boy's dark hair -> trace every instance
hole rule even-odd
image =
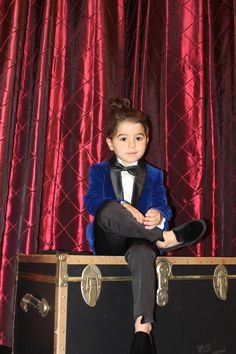
[[[139,123],[142,124],[145,130],[146,135],[148,136],[150,131],[150,125],[148,117],[141,111],[131,108],[131,101],[127,98],[117,98],[113,99],[110,99],[109,103],[110,111],[110,115],[107,128],[107,134],[108,138],[112,138],[116,133],[118,125],[121,122],[127,121],[135,123]]]

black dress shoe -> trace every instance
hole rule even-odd
[[[175,246],[167,248],[163,248],[163,251],[166,252],[173,251],[177,249],[190,246],[196,244],[201,238],[204,234],[206,230],[206,224],[204,220],[193,220],[172,229],[176,237],[177,241],[182,243]]]
[[[143,332],[139,331],[141,332],[136,332],[133,339],[131,347],[130,354],[154,354],[154,348],[153,350],[152,340],[151,336],[147,333]]]

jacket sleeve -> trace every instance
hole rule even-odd
[[[113,198],[105,194],[105,179],[104,172],[103,170],[98,168],[99,167],[95,165],[91,167],[90,166],[89,175],[89,183],[88,190],[84,198],[85,206],[87,210],[91,215],[95,216],[97,209],[105,202],[109,200],[115,200],[115,197]]]
[[[152,198],[152,206],[151,208],[157,209],[165,218],[167,222],[169,221],[172,215],[172,211],[167,201],[166,190],[163,181],[163,172],[159,170],[159,172],[156,177],[153,187]]]

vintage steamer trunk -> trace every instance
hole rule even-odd
[[[15,309],[14,348],[13,353],[21,354],[128,354],[131,341],[133,328],[132,309],[132,295],[129,270],[123,257],[71,255],[62,253],[54,255],[19,255]],[[171,257],[157,257],[157,293],[156,322],[153,332],[153,336],[157,349],[157,354],[193,354],[197,353],[232,354],[236,353],[236,258]]]

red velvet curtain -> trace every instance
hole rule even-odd
[[[10,1],[0,0],[0,223],[1,256],[0,263],[0,344],[11,345],[12,335],[13,311],[16,256],[19,252],[32,253],[42,250],[88,251],[88,246],[85,239],[85,227],[90,220],[82,202],[87,186],[88,167],[93,163],[108,158],[109,153],[104,143],[109,98],[117,96],[130,96],[135,105],[149,114],[152,122],[152,141],[147,158],[151,163],[165,170],[170,202],[174,210],[176,224],[192,218],[206,218],[209,223],[208,237],[196,247],[175,252],[179,255],[206,256],[236,256],[236,248],[236,58],[236,0],[115,0],[16,0]]]

